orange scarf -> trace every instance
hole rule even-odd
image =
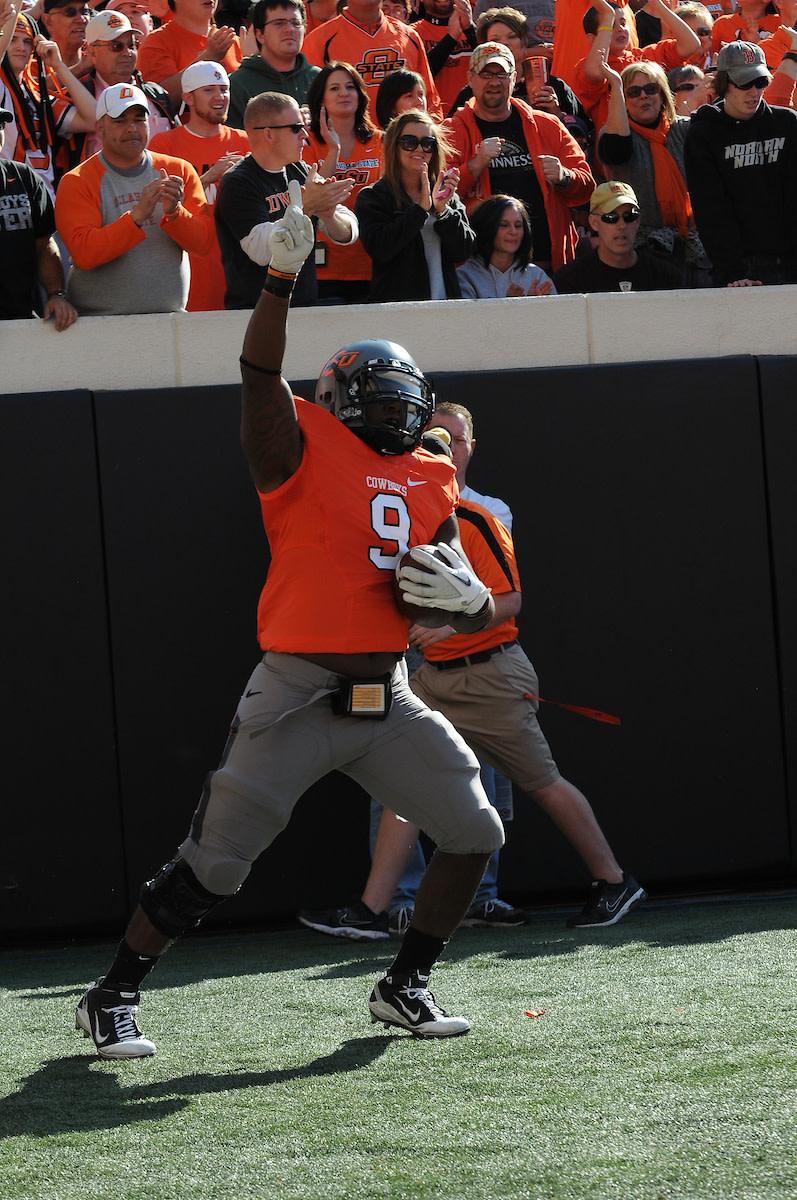
[[[686,238],[689,232],[692,219],[691,203],[684,180],[673,158],[666,148],[666,138],[671,124],[663,113],[656,127],[643,126],[629,119],[630,128],[649,143],[652,158],[655,193],[665,227],[676,227],[680,238]]]

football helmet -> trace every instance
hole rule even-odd
[[[390,456],[412,451],[420,444],[422,435],[433,414],[435,401],[432,389],[415,362],[403,347],[385,340],[373,339],[350,344],[333,355],[323,368],[317,384],[315,402],[332,413],[354,433],[379,453]],[[372,403],[380,406],[380,412],[368,411]]]

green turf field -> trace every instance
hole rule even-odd
[[[797,1195],[797,900],[778,898],[736,904],[642,909],[611,930],[571,932],[557,915],[516,930],[461,930],[433,975],[432,986],[445,1009],[469,1016],[474,1030],[465,1038],[426,1042],[372,1024],[365,1005],[373,979],[397,942],[363,946],[302,931],[190,938],[171,950],[150,980],[139,1015],[142,1028],[160,1047],[154,1058],[125,1063],[102,1062],[74,1028],[74,1007],[86,985],[108,965],[111,944],[7,950],[0,959],[0,1195],[3,1200],[310,1200],[330,1198],[573,1200],[794,1200]]]

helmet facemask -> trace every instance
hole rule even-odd
[[[394,356],[401,348],[389,343],[374,342],[361,344],[337,355],[330,361],[319,383],[316,401],[329,409],[343,424],[380,454],[394,456],[413,451],[420,443],[423,431],[434,412],[434,397],[431,387],[414,363]],[[335,378],[334,390],[329,388],[329,374]]]

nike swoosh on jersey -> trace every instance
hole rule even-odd
[[[412,480],[408,478],[407,481],[407,486],[411,487],[424,485],[429,481],[425,480]]]

